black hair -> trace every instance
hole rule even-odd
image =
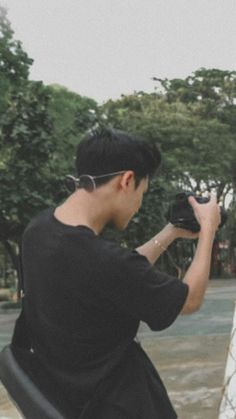
[[[135,175],[135,183],[137,187],[141,180],[147,176],[152,177],[155,173],[161,162],[161,155],[157,146],[137,137],[122,131],[110,128],[99,128],[92,131],[84,137],[78,145],[76,157],[76,169],[78,177],[86,174],[92,176],[97,176],[125,170],[132,170]],[[97,187],[104,184],[110,180],[112,176],[108,176],[99,179],[95,179]]]

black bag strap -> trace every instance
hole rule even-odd
[[[0,373],[1,379],[5,387],[17,406],[17,408],[21,411],[25,418],[42,419],[66,419],[57,409],[44,395],[36,386],[31,379],[25,372],[19,363],[14,353],[10,347],[5,347],[3,351],[0,354]]]

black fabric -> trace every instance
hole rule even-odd
[[[0,354],[0,378],[8,392],[26,419],[63,419],[63,417],[58,410],[53,407],[34,384],[18,363],[10,346],[4,348]]]
[[[179,280],[157,271],[149,263],[146,258],[133,251],[122,248],[95,235],[93,231],[85,226],[72,227],[58,222],[51,209],[42,213],[32,221],[24,233],[22,247],[22,259],[25,293],[25,318],[31,339],[31,345],[34,352],[31,362],[27,364],[27,349],[24,367],[41,390],[63,411],[66,418],[98,418],[105,406],[113,406],[126,417],[138,419],[174,419],[176,416],[160,378],[152,364],[144,352],[134,340],[137,332],[140,320],[144,321],[154,330],[161,330],[171,325],[179,313],[187,297],[188,287]],[[17,353],[17,342],[13,339],[13,344]]]

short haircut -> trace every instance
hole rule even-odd
[[[100,128],[92,131],[84,137],[78,145],[76,157],[76,166],[77,176],[86,175],[97,176],[120,171],[133,170],[135,177],[136,188],[141,180],[147,176],[152,177],[155,173],[159,166],[161,161],[161,155],[158,147],[154,144],[122,131],[110,128]],[[96,180],[97,186],[107,183],[112,177],[106,177]]]

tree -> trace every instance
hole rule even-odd
[[[31,64],[32,66],[33,61],[22,48],[22,45],[20,41],[15,41],[13,37],[14,32],[11,28],[10,22],[7,17],[7,13],[6,9],[0,6],[0,69],[1,75],[10,80],[11,85],[18,86],[26,80],[28,79],[29,71]]]
[[[235,136],[229,125],[215,117],[205,118],[199,110],[199,103],[186,104],[178,100],[170,103],[165,96],[141,93],[125,97],[116,102],[110,101],[104,106],[108,121],[119,128],[130,131],[151,141],[158,143],[161,149],[163,157],[161,176],[175,187],[187,189],[201,190],[203,186],[207,189],[215,187],[218,191],[220,197],[232,184],[232,170],[235,153]]]
[[[93,125],[96,117],[96,103],[91,99],[85,98],[62,87],[54,86],[45,87],[42,82],[33,82],[28,80],[30,66],[33,62],[23,50],[19,41],[15,41],[5,10],[0,8],[0,71],[1,75],[0,92],[1,101],[0,128],[0,240],[11,257],[14,268],[17,269],[17,255],[19,242],[23,231],[28,222],[36,213],[49,206],[56,206],[66,195],[64,184],[65,175],[73,169],[75,147],[84,132]]]
[[[216,110],[210,117],[206,111],[204,103],[197,100],[182,101],[177,97],[171,100],[166,93],[157,92],[152,94],[140,92],[129,96],[124,96],[117,101],[108,101],[104,106],[104,112],[108,121],[118,128],[134,133],[158,144],[162,152],[163,159],[161,171],[153,182],[162,187],[155,189],[150,200],[145,200],[140,216],[135,218],[136,224],[131,223],[130,228],[126,234],[130,237],[144,237],[143,230],[150,236],[154,230],[152,222],[158,213],[159,223],[155,224],[155,228],[162,223],[165,218],[166,207],[169,201],[179,189],[201,191],[215,188],[218,193],[218,197],[224,200],[226,195],[232,187],[233,181],[233,175],[232,170],[234,166],[236,148],[235,133],[233,129],[222,116],[222,108],[219,116]],[[143,226],[143,220],[141,215],[145,213],[149,215],[145,223],[145,230]],[[156,200],[157,206],[151,204]]]
[[[154,81],[158,82],[155,89],[160,94],[164,94],[169,102],[173,102],[180,101],[187,104],[199,102],[205,105],[205,116],[212,118],[212,111],[214,116],[220,114],[225,107],[235,105],[236,85],[236,71],[231,71],[216,69],[211,69],[201,68],[185,79],[160,79],[153,77]]]
[[[209,69],[201,68],[188,77],[184,80],[179,79],[165,80],[154,78],[158,83],[156,90],[160,93],[162,91],[170,103],[178,101],[192,107],[194,112],[200,117],[200,123],[198,127],[198,132],[206,133],[208,138],[206,143],[202,141],[202,136],[195,137],[203,151],[207,146],[210,151],[205,153],[210,163],[211,169],[207,178],[208,187],[216,187],[218,198],[224,203],[229,193],[232,197],[232,202],[228,210],[228,222],[226,228],[225,236],[230,237],[230,253],[233,254],[235,245],[233,239],[235,228],[236,175],[235,165],[236,151],[236,71],[230,71],[215,69]],[[196,160],[195,169],[197,170],[199,166]],[[201,154],[196,154],[198,162]]]
[[[51,191],[53,184],[51,180],[51,160],[53,156],[54,149],[52,139],[52,126],[47,111],[47,103],[49,99],[47,91],[40,82],[35,83],[30,82],[24,90],[21,90],[11,96],[11,102],[6,112],[1,118],[0,150],[1,154],[0,169],[0,181],[1,185],[0,196],[0,239],[10,254],[16,267],[16,260],[15,243],[18,243],[23,230],[25,226],[33,214],[53,202]]]
[[[218,197],[224,200],[225,196],[234,183],[236,147],[236,71],[228,71],[216,69],[209,69],[201,68],[185,79],[181,79],[163,80],[154,78],[158,83],[156,90],[163,93],[169,103],[180,103],[184,104],[189,108],[192,115],[197,117],[197,124],[194,128],[194,142],[199,144],[196,151],[201,151],[197,155],[199,159],[204,151],[209,160],[207,165],[211,164],[209,174],[216,179],[215,185],[218,193]],[[212,178],[213,185],[208,185],[209,187],[214,186],[214,182]],[[206,146],[210,148],[206,153]],[[216,162],[220,160],[220,165]]]
[[[27,81],[29,73],[29,69],[33,61],[24,51],[20,41],[15,41],[13,37],[14,33],[9,22],[6,9],[0,6],[0,93],[1,91],[0,100],[0,112],[2,113],[6,109],[11,92],[22,86]]]
[[[45,206],[50,200],[48,174],[50,170],[51,158],[53,150],[52,133],[52,125],[47,110],[49,95],[47,90],[42,84],[28,81],[29,69],[33,62],[23,50],[20,42],[14,40],[13,33],[5,11],[1,6],[0,11],[0,105],[1,109],[0,120],[0,181],[1,185],[0,194],[0,240],[12,258],[13,266],[17,268],[17,245],[24,227],[35,211]]]
[[[56,163],[60,161],[60,166],[56,170],[60,172],[62,176],[68,173],[74,172],[74,158],[76,147],[79,142],[86,131],[92,128],[96,123],[98,116],[98,105],[94,100],[86,97],[83,97],[76,93],[70,91],[64,87],[59,85],[48,86],[51,98],[48,105],[48,111],[53,123],[53,134],[55,138],[56,146],[54,154],[54,162]]]

